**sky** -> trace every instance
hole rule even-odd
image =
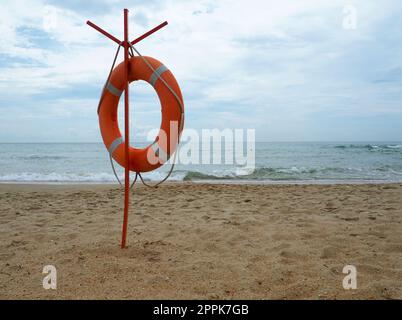
[[[136,48],[144,55],[151,56],[161,61],[172,71],[179,83],[184,97],[187,129],[255,129],[257,141],[402,141],[402,4],[401,0],[367,1],[310,0],[250,1],[168,1],[150,0],[146,1],[92,0],[88,1],[0,0],[0,142],[101,142],[96,109],[100,94],[115,53],[116,45],[85,24],[90,20],[122,39],[123,23],[122,9],[130,9],[130,34],[133,39],[167,19],[169,25],[138,44]],[[152,87],[144,82],[137,82],[130,85],[130,128],[133,140],[144,141],[150,129],[159,127],[161,119],[160,104]],[[120,103],[119,118],[122,126],[123,107]]]

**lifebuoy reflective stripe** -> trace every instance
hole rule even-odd
[[[146,148],[142,149],[134,148],[130,146],[129,150],[130,154],[130,170],[136,172],[145,172],[153,170],[159,167],[170,158],[177,148],[178,142],[183,126],[184,117],[182,108],[184,105],[181,91],[177,82],[172,73],[162,63],[155,59],[150,57],[144,57],[151,65],[155,72],[139,57],[135,56],[129,60],[129,82],[139,80],[143,80],[149,83],[155,88],[161,104],[162,120],[160,130],[154,142]],[[120,63],[113,71],[108,82],[105,87],[102,100],[99,109],[99,123],[102,137],[105,145],[111,155],[121,166],[125,167],[125,154],[124,141],[118,125],[117,112],[119,100],[123,92],[124,84],[124,63]],[[175,96],[163,82],[160,77],[164,80],[175,93],[180,100],[181,107]]]

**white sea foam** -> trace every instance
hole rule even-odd
[[[86,174],[56,173],[54,172],[45,174],[43,173],[33,173],[23,172],[16,174],[10,174],[0,175],[0,182],[80,182],[90,182],[105,183],[116,182],[116,178],[113,173],[102,173]],[[144,180],[153,181],[157,181],[162,179],[166,176],[166,172],[151,172],[143,174]],[[186,173],[179,173],[177,174],[173,174],[168,180],[175,181],[182,181]],[[124,180],[124,176],[119,175],[120,182]],[[135,173],[131,173],[131,179],[134,179]]]
[[[88,174],[70,174],[56,173],[54,172],[45,174],[43,173],[33,173],[23,172],[21,173],[0,175],[0,181],[7,182],[111,182],[115,179],[113,174],[104,173]]]
[[[235,171],[235,175],[238,176],[245,176],[250,175],[254,173],[255,169],[254,167],[237,167]]]

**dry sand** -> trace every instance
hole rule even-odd
[[[0,299],[116,299],[120,298],[147,299],[173,298],[242,299],[402,299],[402,185],[215,185],[186,183],[164,184],[158,189],[136,188],[132,196],[127,249],[121,250],[119,244],[121,232],[123,193],[117,186],[97,185],[62,186],[58,185],[0,185]],[[58,269],[58,290],[43,290],[42,285],[42,268],[50,264]],[[343,290],[343,267],[349,264],[357,267],[357,290]]]

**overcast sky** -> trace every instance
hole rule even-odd
[[[167,19],[169,25],[136,46],[145,55],[152,56],[163,62],[174,74],[182,89],[186,110],[186,128],[254,128],[259,141],[378,140],[402,140],[402,4],[401,0],[369,1],[306,0],[256,1],[121,1],[116,0],[66,1],[10,1],[0,0],[0,142],[101,142],[96,110],[100,93],[116,49],[114,44],[85,24],[88,19],[103,27],[118,37],[122,37],[122,9],[126,7],[130,10],[130,31],[132,39]],[[152,87],[143,82],[130,85],[131,101],[131,129],[136,140],[144,140],[149,129],[160,126],[160,106]]]

